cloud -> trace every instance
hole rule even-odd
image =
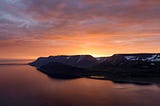
[[[47,46],[54,46],[54,50],[61,48],[66,45],[68,50],[71,50],[71,47],[74,47],[75,51],[79,49],[84,50],[82,49],[93,48],[94,45],[98,50],[105,47],[105,45],[111,45],[107,47],[111,50],[107,50],[111,53],[116,51],[111,48],[114,47],[121,48],[120,45],[129,45],[132,47],[133,45],[143,47],[147,50],[148,46],[144,46],[143,44],[152,45],[152,48],[157,48],[157,44],[159,44],[160,30],[160,26],[159,22],[160,16],[160,1],[158,0],[120,0],[0,0],[0,45],[7,45],[11,47],[15,45],[18,50],[23,46],[18,44],[19,41],[25,42],[24,45],[32,45],[31,49],[35,49],[37,45],[43,46],[44,49],[49,47]],[[103,54],[108,51],[103,50]],[[129,49],[131,47],[125,46]],[[4,47],[3,50],[7,50]],[[117,49],[118,51],[122,49]],[[128,50],[131,52],[133,50]]]

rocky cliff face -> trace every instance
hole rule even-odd
[[[53,62],[51,63],[56,62],[62,63],[64,64],[73,66],[78,67],[89,67],[93,65],[97,64],[98,60],[97,62],[97,59],[90,55],[81,55],[67,56],[63,55],[65,56],[58,56],[42,57],[38,58],[37,60],[29,64],[36,67],[40,67],[48,63]]]
[[[52,62],[49,63],[44,65],[38,68],[38,70],[39,70],[44,73],[51,77],[57,78],[70,79],[75,78],[86,77],[87,74],[89,70],[88,70],[81,68],[76,67],[64,64],[55,62],[52,63]]]
[[[108,57],[105,57],[95,58],[89,55],[84,55],[64,56],[58,56],[42,57],[31,63],[29,63],[33,66],[37,67],[37,69],[44,73],[45,73],[50,76],[66,78],[86,77],[93,76],[101,76],[115,78],[129,77],[151,78],[160,77],[160,54],[157,53],[153,54],[146,54],[142,53],[144,54],[116,54],[112,56]]]
[[[142,61],[155,62],[156,62],[160,61],[160,54],[156,53],[158,54],[122,54],[126,60],[137,61],[135,60]]]
[[[51,62],[57,62],[77,67],[81,67],[85,68],[95,66],[102,66],[107,68],[107,67],[111,66],[115,66],[132,67],[136,66],[137,67],[154,67],[159,66],[160,62],[160,53],[143,53],[139,54],[116,54],[112,56],[108,57],[102,57],[96,58],[90,55],[77,55],[69,56],[65,55],[61,56],[57,56],[41,57],[29,64],[36,67],[40,67]]]
[[[138,66],[139,64],[139,67],[145,67],[147,68],[149,66],[154,67],[160,64],[160,54],[156,53],[158,54],[154,53],[156,54],[116,54],[112,56],[107,58],[105,61],[98,65],[109,66],[125,66],[123,67]]]

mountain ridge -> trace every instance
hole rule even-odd
[[[57,74],[55,75],[53,74],[57,73],[57,72],[62,74],[63,78],[66,74],[66,76],[73,76],[74,73],[76,77],[77,76],[78,76],[76,72],[78,72],[78,74],[84,77],[95,76],[101,76],[114,78],[115,76],[116,78],[123,77],[149,77],[160,77],[160,53],[138,53],[136,54],[115,54],[111,56],[107,57],[100,57],[96,58],[90,55],[77,55],[69,56],[65,55],[57,56],[41,57],[34,61],[35,62],[30,63],[30,65],[34,66],[39,70],[42,72],[44,72],[50,76],[53,75],[51,76],[56,76]],[[61,76],[59,73],[58,75],[58,77],[62,77]],[[67,69],[69,73],[67,75]],[[75,72],[72,71],[75,70]]]
[[[116,63],[124,61],[148,61],[153,62],[158,61],[159,63],[160,59],[160,53],[135,53],[131,54],[115,54],[111,56],[103,57],[94,57],[91,55],[64,55],[52,56],[44,57],[40,57],[36,60],[29,64],[33,66],[39,67],[47,63],[52,62],[59,62],[65,64],[76,66],[81,63],[81,67],[87,67],[90,65],[91,66],[96,64],[94,63],[100,64],[98,63],[109,62]],[[88,63],[88,65],[86,66],[84,65],[86,64]],[[82,65],[82,61],[84,62],[83,64]],[[87,63],[85,63],[86,62],[87,60]]]

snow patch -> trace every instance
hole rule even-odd
[[[154,55],[152,55],[145,58],[140,58],[137,56],[126,56],[124,57],[128,60],[137,60],[146,61],[150,61],[155,62],[160,61],[160,55],[156,54]]]
[[[100,58],[96,58],[97,61],[100,61],[102,59]]]
[[[126,56],[124,57],[128,60],[137,60],[137,57],[135,56]]]
[[[70,57],[66,57],[66,59],[70,59]]]

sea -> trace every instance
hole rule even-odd
[[[1,60],[0,63],[0,106],[160,106],[160,87],[158,84],[144,85],[135,84],[127,83],[119,83],[113,82],[109,80],[101,80],[85,78],[71,79],[67,79],[69,80],[51,78],[37,70],[36,68],[26,64],[32,60]]]

